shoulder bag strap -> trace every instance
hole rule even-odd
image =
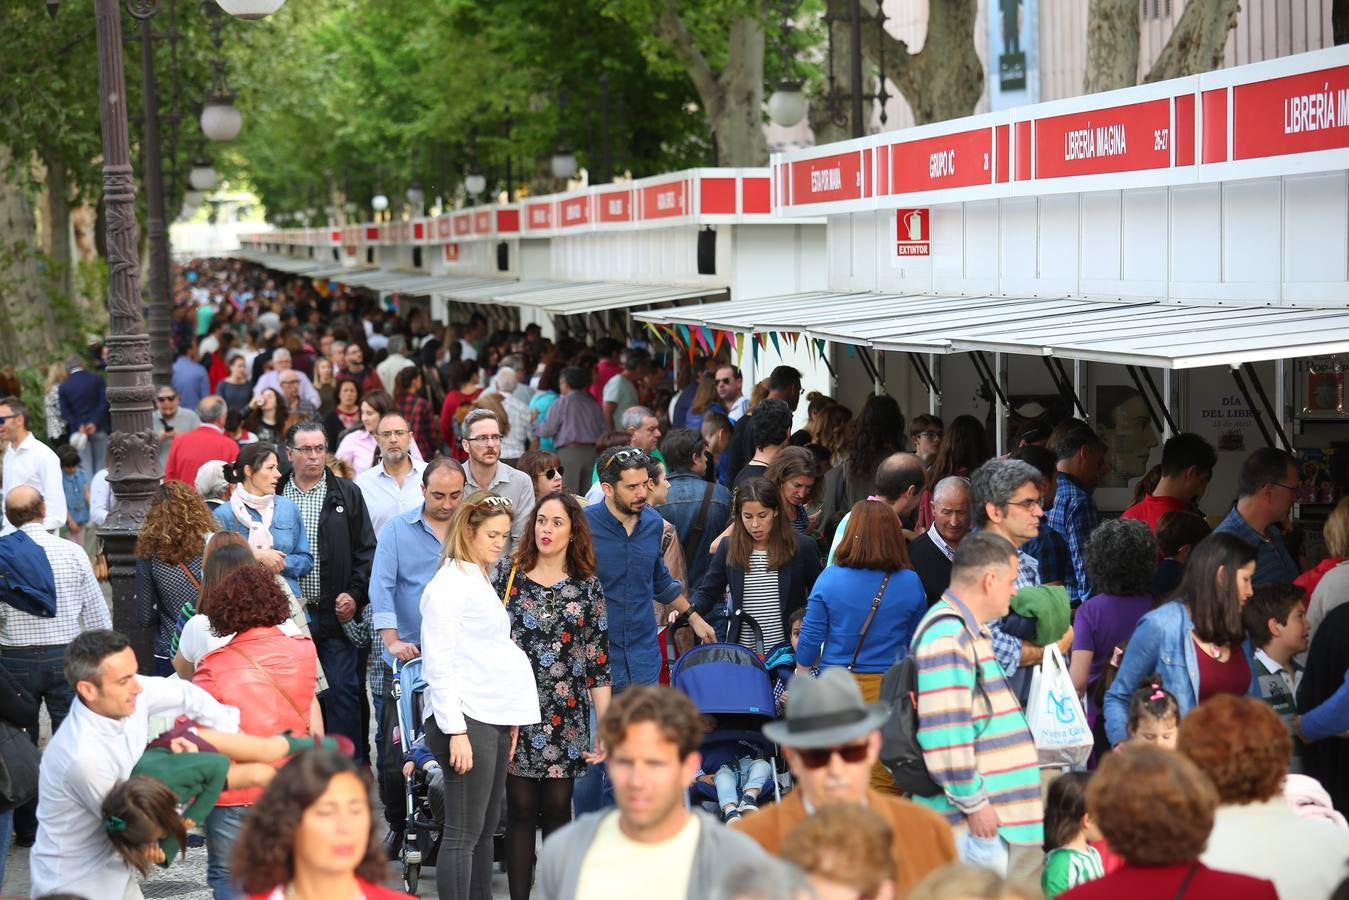
[[[886,572],[872,602],[870,610],[862,626],[854,652],[847,668],[849,672],[853,671],[859,654],[867,633],[880,604],[891,574]]]
[[[1197,861],[1193,862],[1179,886],[1177,891],[1174,896],[1174,900],[1180,900],[1187,891],[1191,882],[1198,870],[1200,863]]]
[[[198,591],[200,593],[202,589],[202,585],[200,581],[185,563],[180,562],[178,565],[185,575]]]
[[[309,720],[307,714],[303,712],[295,701],[282,687],[272,674],[265,669],[244,651],[231,643],[225,645],[226,649],[233,651],[242,657],[260,673],[264,676],[274,689],[283,697],[305,726],[307,732],[309,728]]]
[[[514,579],[517,571],[517,567],[514,563],[511,568],[505,588],[501,598],[504,607],[508,604],[509,598]]]
[[[705,490],[696,522],[693,529],[690,533],[686,548],[686,557],[690,560],[697,549],[706,526],[710,509],[710,503],[714,493],[714,483],[709,481],[705,486]]]

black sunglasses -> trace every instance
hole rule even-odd
[[[601,468],[601,471],[606,470],[615,463],[626,464],[628,461],[636,459],[645,459],[645,451],[630,448],[617,451],[607,460]]]
[[[546,478],[551,480],[555,477],[560,476],[565,474],[563,465],[559,465],[555,467],[550,467],[542,471],[542,473]]]
[[[796,752],[805,768],[810,769],[818,769],[827,765],[836,752],[845,763],[859,763],[866,759],[869,747],[867,743],[825,748],[803,749],[797,749]]]

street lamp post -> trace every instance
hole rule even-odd
[[[166,225],[157,79],[154,64],[153,38],[151,20],[158,8],[158,0],[136,0],[127,4],[129,13],[140,22],[141,49],[144,98],[144,171],[147,208],[146,228],[149,251],[149,333],[151,341],[153,382],[157,385],[170,384],[172,372],[173,354],[171,343],[171,285],[169,237]]]

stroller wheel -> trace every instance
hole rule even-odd
[[[410,894],[416,895],[419,879],[421,866],[419,864],[409,863],[404,866],[403,885],[406,892]]]

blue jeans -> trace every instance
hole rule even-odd
[[[358,749],[368,745],[368,735],[361,731],[360,705],[363,701],[363,671],[358,671],[358,652],[356,647],[343,636],[315,639],[317,655],[328,681],[329,688],[320,698],[326,733],[348,737]]]
[[[4,877],[7,859],[11,844],[14,810],[8,810],[0,813],[0,894],[3,894]]]
[[[87,473],[91,481],[96,473],[106,465],[106,454],[109,438],[109,433],[102,431],[97,431],[93,434],[88,436],[88,441],[79,451],[80,465]]]
[[[74,691],[66,681],[64,673],[64,645],[5,649],[0,658],[0,663],[38,702],[45,703],[54,734],[68,713],[74,697]],[[36,834],[37,824],[36,813],[37,801],[33,800],[14,811],[13,822],[14,831],[26,837]],[[38,732],[35,720],[34,727],[26,729],[34,745],[38,745]]]
[[[756,797],[762,793],[762,789],[772,775],[772,767],[766,760],[752,758],[747,756],[739,759],[735,766],[727,764],[718,769],[713,777],[717,795],[718,804],[722,809],[738,805],[743,793],[752,790],[756,791]]]
[[[207,843],[207,880],[215,900],[237,900],[244,895],[230,879],[230,856],[233,844],[237,838],[249,809],[246,805],[231,807],[217,807],[207,816],[204,826]]]

